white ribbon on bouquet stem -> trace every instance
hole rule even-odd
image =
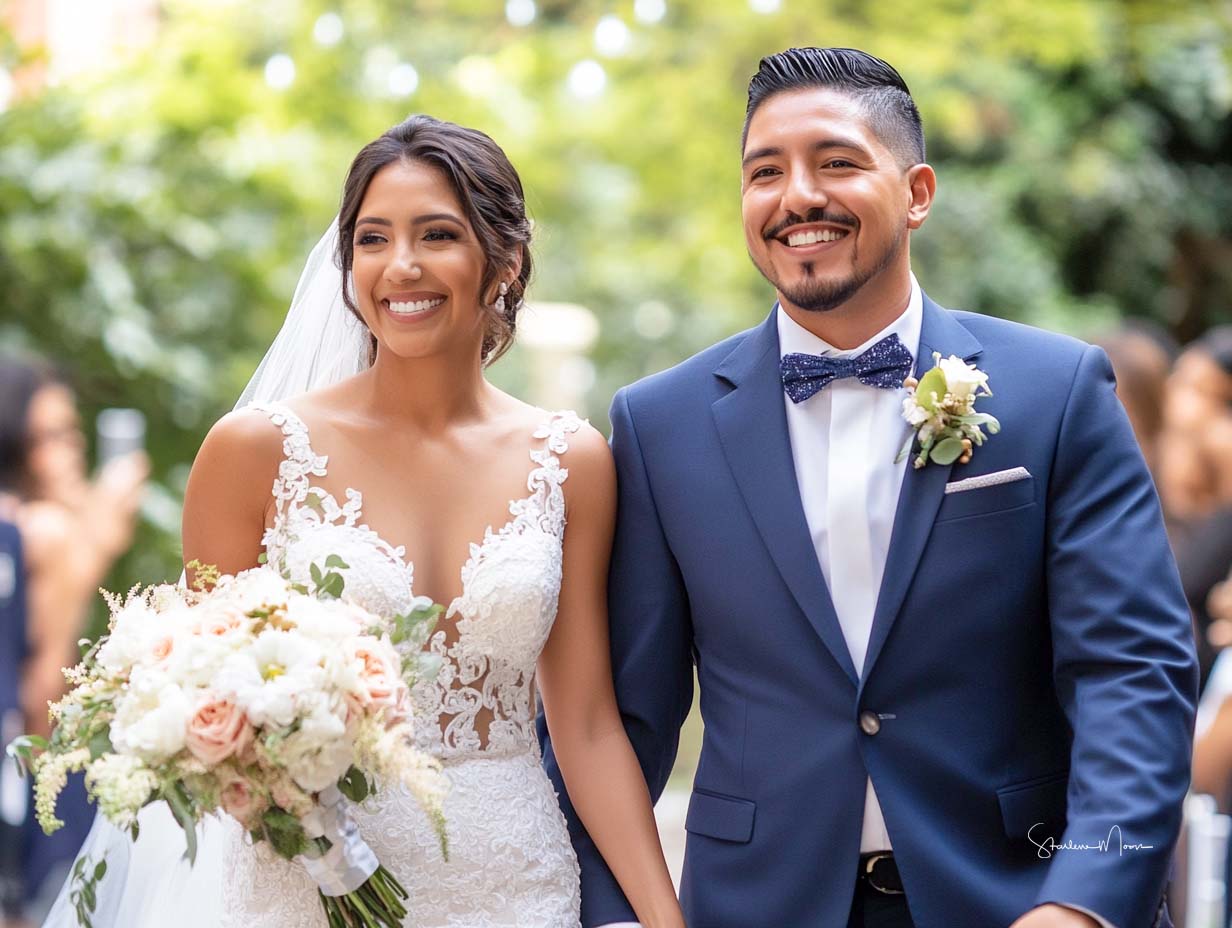
[[[360,835],[358,828],[350,813],[346,799],[336,787],[331,785],[318,794],[318,805],[300,819],[309,839],[324,837],[332,844],[329,850],[316,857],[301,855],[296,858],[304,867],[316,883],[323,895],[334,897],[343,896],[358,890],[380,867],[377,857]]]

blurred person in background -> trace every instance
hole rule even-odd
[[[1232,569],[1232,326],[1218,326],[1190,344],[1178,359],[1166,385],[1157,479],[1169,523],[1169,530],[1185,592],[1193,615],[1204,684],[1218,651],[1232,643],[1232,622],[1215,623],[1207,608],[1211,591]]]
[[[1158,443],[1163,429],[1163,412],[1165,387],[1176,351],[1165,333],[1156,331],[1138,323],[1127,322],[1112,332],[1092,340],[1107,353],[1116,377],[1116,392],[1124,407],[1149,468],[1157,480]]]
[[[130,547],[149,466],[144,452],[133,453],[106,463],[93,480],[88,473],[85,440],[74,394],[64,379],[46,361],[3,357],[0,361],[0,518],[16,524],[23,550],[28,612],[19,696],[25,731],[44,736],[49,735],[48,703],[59,699],[66,687],[61,668],[77,663],[77,646],[90,606],[112,564]],[[26,902],[37,912],[41,886],[58,887],[93,819],[79,780],[63,795],[58,809],[67,826],[49,838],[36,830],[31,816],[27,822],[24,854]]]
[[[1228,812],[1232,807],[1229,801],[1232,788],[1232,697],[1232,662],[1220,661],[1217,666],[1200,706],[1192,772],[1192,792],[1209,794],[1217,799],[1221,811]],[[1208,599],[1207,610],[1215,622],[1232,624],[1232,574],[1213,587]]]
[[[6,744],[24,730],[24,724],[18,682],[27,647],[24,577],[19,533],[12,523],[0,519],[0,744]],[[15,763],[0,757],[0,927],[17,928],[26,924],[19,918],[24,905],[22,861],[23,825],[28,804],[25,784],[21,782]]]

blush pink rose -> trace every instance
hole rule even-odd
[[[268,804],[264,796],[249,779],[238,773],[230,773],[222,782],[220,793],[220,804],[224,810],[248,829],[255,826]]]
[[[171,655],[174,645],[174,638],[170,635],[165,635],[155,641],[152,647],[151,652],[153,657],[157,662],[161,662]]]
[[[200,636],[224,636],[238,628],[240,624],[240,617],[235,614],[225,614],[221,615],[213,615],[201,621],[195,630]]]
[[[186,745],[193,755],[208,766],[214,766],[231,756],[244,753],[253,740],[253,730],[242,710],[229,700],[206,697],[198,706],[197,710],[189,721],[186,737]]]
[[[368,708],[383,709],[396,709],[404,698],[406,687],[400,675],[400,660],[392,647],[380,640],[369,637],[362,637],[352,640],[352,658],[359,662],[360,691],[359,696],[361,704]]]

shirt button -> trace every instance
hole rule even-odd
[[[862,731],[866,734],[871,736],[875,735],[880,731],[881,723],[876,713],[866,710],[859,715],[859,724]]]

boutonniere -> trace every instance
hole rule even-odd
[[[991,415],[974,411],[977,398],[993,396],[988,385],[988,375],[954,355],[943,361],[939,352],[934,352],[935,366],[918,381],[910,376],[903,383],[909,394],[903,403],[903,416],[914,430],[920,451],[913,462],[914,468],[922,468],[930,461],[944,466],[956,462],[964,464],[970,461],[974,447],[982,444],[987,439],[981,427],[986,427],[990,435],[1000,431],[999,421]],[[910,439],[896,460],[901,460],[911,451]]]

